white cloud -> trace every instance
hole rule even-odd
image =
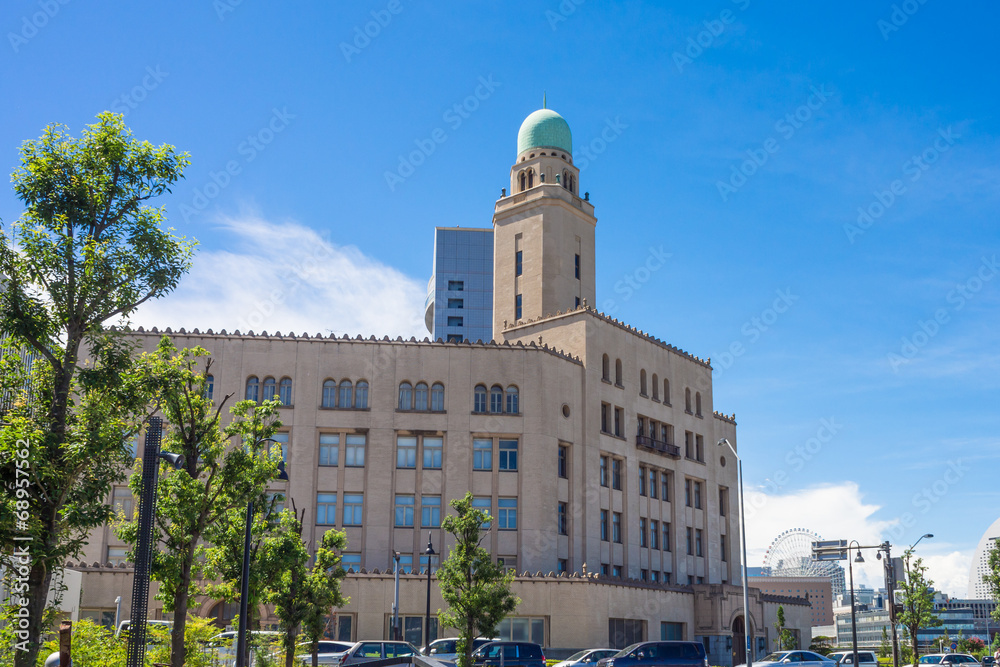
[[[236,217],[222,217],[216,222],[231,239],[226,250],[209,250],[196,253],[191,271],[183,278],[177,290],[162,299],[144,304],[131,318],[131,326],[225,330],[337,334],[416,337],[428,336],[422,320],[426,285],[367,256],[353,246],[338,246],[321,237],[315,230],[294,222],[273,223],[251,211]]]
[[[888,539],[892,542],[891,529],[898,524],[898,520],[887,521],[873,518],[881,506],[864,503],[862,491],[855,482],[844,482],[837,484],[824,484],[785,493],[766,493],[758,489],[747,489],[745,499],[746,509],[748,565],[763,565],[766,550],[783,531],[802,527],[817,533],[827,540],[839,539],[856,540],[862,545],[876,545]],[[925,555],[932,549],[921,548],[929,576],[935,583],[935,587],[954,597],[965,597],[971,553],[955,551],[939,555]],[[864,563],[854,565],[855,585],[863,584],[876,589],[884,587],[883,564],[876,557],[876,550],[863,550]],[[893,544],[893,555],[898,557],[907,546]],[[847,561],[840,561],[847,575]]]

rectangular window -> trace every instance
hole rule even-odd
[[[703,532],[701,529],[695,529],[695,556],[703,556],[703,538],[702,540]]]
[[[395,521],[394,526],[398,528],[412,528],[414,524],[414,507],[415,501],[413,495],[395,495]]]
[[[609,473],[608,469],[609,465],[609,456],[600,456],[599,481],[601,487],[608,487],[609,483]]]
[[[663,522],[662,529],[662,549],[665,551],[671,551],[671,524],[668,522]]]
[[[568,447],[561,445],[558,448],[557,473],[560,478],[568,478]]]
[[[693,433],[689,431],[685,431],[685,457],[689,459],[694,459],[693,444]]]
[[[498,527],[502,530],[517,530],[517,498],[500,498],[498,501]]]
[[[656,499],[658,494],[658,482],[657,478],[658,474],[655,470],[650,469],[648,473],[649,495],[651,499]]]
[[[721,559],[722,562],[727,562],[728,560],[727,551],[726,534],[720,535]]]
[[[640,547],[648,547],[647,528],[647,518],[640,518],[639,527],[639,537]]]
[[[618,512],[612,512],[612,541],[615,543],[622,543],[622,515]]]
[[[499,623],[494,636],[504,640],[521,641],[528,641],[543,646],[548,646],[544,633],[545,619],[537,617],[508,617]],[[523,659],[518,661],[523,662]]]
[[[349,467],[363,467],[365,464],[365,456],[366,434],[347,434],[346,439],[345,465]]]
[[[272,446],[280,446],[282,460],[287,466],[288,462],[289,434],[288,432],[283,432],[279,433],[276,433],[272,436],[276,443],[272,443]]]
[[[624,412],[623,408],[615,407],[614,414],[614,435],[618,437],[623,437],[624,419]]]
[[[649,574],[648,570],[644,569],[640,569],[640,580],[644,582],[645,582],[649,580]]]
[[[400,574],[407,574],[413,571],[413,554],[400,554],[398,567]]]
[[[563,502],[559,502],[558,507],[557,524],[559,535],[568,535],[568,510],[567,503]]]
[[[607,576],[610,574],[610,565],[606,563],[602,563],[601,566],[601,574]]]
[[[662,439],[665,443],[670,445],[674,445],[674,431],[673,426],[668,424],[661,425],[661,433]]]
[[[523,272],[523,251],[517,250],[515,256],[515,276],[521,276]]]
[[[704,453],[704,439],[702,435],[696,435],[695,439],[696,445],[696,460],[700,462],[705,462]]]
[[[447,326],[452,327],[460,327],[464,326],[464,320],[462,316],[447,316]]]
[[[491,515],[491,520],[485,521],[480,527],[485,530],[489,528],[492,520],[492,502],[490,497],[474,497],[472,503],[472,508],[480,510]]]
[[[633,644],[645,641],[645,621],[633,619],[615,618],[608,618],[609,636],[608,648],[622,649]]]
[[[448,280],[448,291],[464,291],[464,281],[458,280]]]
[[[337,497],[336,493],[318,493],[317,498],[316,521],[317,525],[335,525],[336,521],[336,511]]]
[[[443,447],[443,438],[439,437],[425,437],[423,439],[423,469],[438,469],[442,468]]]
[[[692,506],[691,481],[690,479],[685,479],[685,506],[690,507]]]
[[[493,442],[489,439],[474,439],[473,444],[473,470],[492,470],[492,464]]]
[[[497,564],[501,567],[507,570],[512,571],[516,573],[517,560],[517,556],[502,556],[497,558]]]
[[[501,439],[499,442],[499,470],[504,471],[517,471],[518,441]]]
[[[728,489],[724,487],[719,487],[719,512],[720,516],[727,516],[728,496]]]
[[[668,472],[661,472],[661,496],[662,500],[669,502],[671,501],[670,492],[670,486],[669,482],[670,478]]]
[[[557,562],[557,572],[559,573],[568,572],[568,559],[559,558]]]
[[[694,482],[694,507],[698,509],[702,508],[702,482]]]
[[[397,436],[397,468],[416,468],[417,446],[417,436]]]
[[[344,553],[342,556],[341,564],[344,569],[348,571],[352,571],[356,572],[360,571],[361,565],[361,553]]]
[[[575,258],[575,278],[580,280],[580,272],[581,266],[580,255],[576,253]]]
[[[693,530],[691,527],[687,527],[685,532],[686,536],[686,551],[687,555],[694,555],[693,546]]]
[[[659,549],[659,522],[655,520],[650,520],[650,529],[649,533],[650,541],[650,545],[649,545],[651,549]]]
[[[115,487],[113,491],[112,507],[115,514],[123,514],[129,520],[134,519],[134,500],[131,491],[128,487]]]
[[[127,547],[107,547],[107,558],[106,562],[116,567],[121,564],[127,562],[126,554],[128,550]]]
[[[659,572],[655,570],[651,572],[651,582],[654,583],[658,583],[659,581]]]
[[[421,497],[421,526],[425,528],[433,528],[440,527],[441,521],[441,496],[435,495],[425,495]]]
[[[614,565],[612,568],[612,576],[619,578],[623,577],[623,570],[622,566],[618,565]]]
[[[622,490],[622,459],[612,459],[612,488],[616,490]]]
[[[459,343],[463,342],[463,336],[460,334],[447,334],[447,342],[455,343]]]
[[[606,403],[601,403],[601,432],[611,434],[611,406]]]
[[[428,559],[428,555],[421,555],[419,559],[420,565],[420,571],[426,574],[429,567],[432,573],[433,573],[438,571],[439,563],[439,555],[435,554]],[[436,619],[432,618],[432,628]]]
[[[609,542],[609,511],[603,508],[600,512],[600,521],[601,525],[600,527],[601,541]]]
[[[450,309],[464,309],[464,299],[458,298],[449,298],[447,302],[447,307]]]
[[[522,317],[522,295],[518,293],[515,297],[515,320],[520,320]]]
[[[362,525],[363,513],[363,494],[344,494],[343,526],[358,526]]]
[[[641,466],[639,468],[638,490],[639,496],[646,496],[647,494],[646,479],[647,471],[645,467]]]
[[[319,466],[337,466],[339,461],[339,450],[340,438],[339,434],[320,434],[319,439]]]
[[[663,621],[661,624],[661,641],[680,641],[684,640],[684,624],[679,622],[669,622]]]

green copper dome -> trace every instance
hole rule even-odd
[[[565,119],[553,110],[544,108],[533,112],[523,121],[518,133],[517,150],[519,154],[527,149],[546,147],[559,149],[572,153],[572,138],[569,126]]]

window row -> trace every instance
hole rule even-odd
[[[415,385],[405,381],[399,385],[397,410],[404,411],[425,411],[440,412],[444,411],[444,385],[440,383],[434,383],[429,390],[426,382],[419,382]]]
[[[605,353],[602,358],[602,380],[611,383],[611,368],[609,355]],[[615,359],[615,375],[614,384],[619,387],[623,387],[623,367],[621,359]]]
[[[660,498],[667,502],[672,502],[671,490],[672,484],[672,473],[664,470],[659,470],[655,468],[642,465],[639,468],[639,478],[638,491],[640,496],[646,496],[652,499]]]
[[[518,471],[518,447],[519,441],[515,438],[473,438],[473,469],[479,471],[493,471],[494,452],[497,454],[498,470],[503,471]]]
[[[652,399],[655,401],[661,401],[660,389],[662,387],[662,403],[668,406],[672,405],[669,379],[665,378],[662,381],[662,385],[657,374],[653,373],[651,377],[651,383]],[[649,397],[649,391],[647,385],[647,373],[645,369],[640,369],[639,394],[643,397]]]
[[[685,506],[697,509],[703,509],[703,482],[687,478],[685,480]]]
[[[364,380],[359,380],[356,385],[349,379],[344,379],[338,382],[332,379],[328,379],[323,382],[321,408],[368,409],[368,403],[369,383]]]
[[[513,385],[508,386],[505,391],[500,385],[494,385],[488,390],[484,384],[477,384],[474,389],[474,399],[473,412],[477,413],[510,414],[519,414],[519,389]]]
[[[685,458],[705,463],[705,458],[704,439],[702,435],[693,433],[689,431],[685,431]]]
[[[621,407],[602,402],[601,407],[601,432],[609,435],[613,435],[617,437],[624,437],[624,421],[625,423],[624,409]]]
[[[671,424],[655,420],[639,414],[637,421],[637,434],[640,438],[647,437],[653,441],[651,444],[654,448],[658,444],[671,447],[675,445],[674,440],[674,428]]]
[[[368,409],[369,384],[366,380],[359,380],[356,385],[349,378],[338,382],[328,378],[322,385],[321,408]],[[263,382],[256,376],[249,376],[246,382],[244,398],[258,403],[276,398],[285,406],[292,406],[292,378],[284,377],[277,381],[272,376],[265,377]],[[214,377],[210,375],[206,379],[205,397],[211,399],[214,392]]]
[[[639,520],[638,534],[640,547],[672,552],[671,524],[665,521],[651,520],[644,517]],[[600,535],[601,541],[621,544],[623,540],[622,523],[622,513],[601,508],[600,513]]]
[[[271,376],[265,377],[262,384],[257,376],[251,376],[247,379],[245,391],[245,399],[259,403],[264,400],[278,399],[282,405],[288,406],[292,405],[292,378],[284,377],[277,381]]]

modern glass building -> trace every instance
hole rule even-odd
[[[493,229],[436,227],[435,231],[433,273],[428,285],[428,295],[425,304],[425,324],[433,339],[455,342],[466,340],[489,342],[493,337]]]

